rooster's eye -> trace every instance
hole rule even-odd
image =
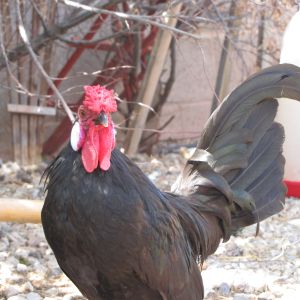
[[[86,117],[86,113],[84,109],[82,108],[80,108],[78,112],[79,117],[82,119]]]

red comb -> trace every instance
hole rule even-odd
[[[99,113],[102,111],[109,113],[115,112],[117,109],[117,104],[114,95],[114,91],[112,90],[107,90],[106,88],[99,86],[101,85],[96,85],[94,86],[84,86],[85,93],[85,97],[83,102],[84,106],[93,111],[97,113]]]

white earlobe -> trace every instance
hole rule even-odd
[[[82,135],[82,131],[80,125],[78,121],[76,121],[73,126],[71,132],[70,142],[71,146],[74,151],[78,151],[81,147],[83,143],[84,138]]]

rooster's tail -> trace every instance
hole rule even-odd
[[[300,100],[300,68],[293,65],[283,64],[268,68],[256,74],[247,80],[232,92],[222,103],[209,119],[202,134],[200,141],[194,154],[187,164],[181,177],[177,183],[176,192],[182,192],[184,188],[188,194],[199,193],[204,196],[205,203],[209,203],[209,199],[216,199],[216,193],[221,193],[227,198],[231,213],[231,221],[224,223],[231,228],[223,228],[227,233],[242,227],[256,223],[280,211],[283,207],[285,199],[286,189],[283,183],[284,161],[282,154],[282,146],[284,139],[284,131],[281,125],[274,122],[278,105],[276,98],[288,98]]]

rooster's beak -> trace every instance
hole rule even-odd
[[[108,127],[108,117],[106,113],[103,112],[102,111],[94,121],[95,125],[102,125],[104,127]]]

